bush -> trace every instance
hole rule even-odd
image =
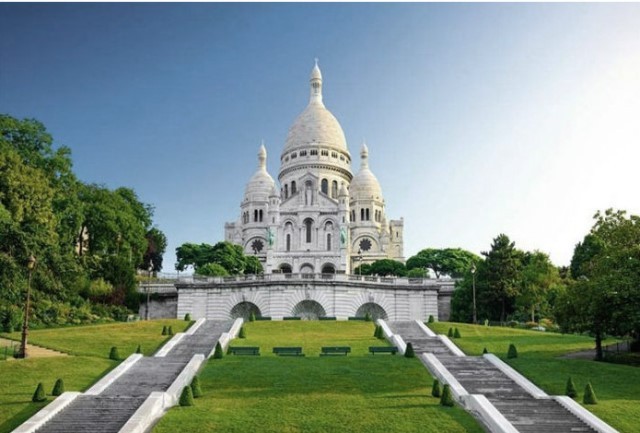
[[[450,387],[447,383],[443,387],[442,393],[440,401],[440,405],[448,407],[450,407],[454,406],[454,402]]]
[[[456,327],[454,331],[454,333],[453,337],[456,338],[461,338],[461,335],[457,327]]]
[[[185,314],[184,319],[186,321],[190,321],[192,320],[191,315],[192,314],[189,313]]]
[[[51,395],[56,396],[58,396],[65,392],[63,379],[59,378],[56,381],[52,391]]]
[[[590,382],[588,382],[585,388],[583,400],[584,405],[594,405],[598,403],[597,398]]]
[[[194,398],[198,398],[202,396],[203,394],[200,384],[198,376],[194,376],[193,381],[192,379],[191,386],[192,394]]]
[[[571,377],[569,377],[567,381],[566,386],[565,394],[570,397],[573,398],[577,397],[577,391],[574,383]]]
[[[37,386],[37,387],[32,397],[32,402],[43,402],[47,400],[45,393],[44,388],[42,383],[40,382]]]
[[[113,346],[115,347],[111,347],[109,355],[109,359],[114,360],[119,360],[120,358],[119,353],[117,347]]]
[[[250,322],[252,322],[256,321],[256,317],[254,312],[251,312],[249,319]]]
[[[454,332],[453,333],[453,328],[449,328],[447,336],[450,338],[453,338]]]
[[[222,348],[219,342],[216,345],[214,352],[213,359],[222,359],[224,355],[223,352]]]
[[[484,326],[487,327],[489,326],[489,321],[490,320],[486,319],[484,321]]]
[[[245,327],[241,327],[239,333],[238,337],[243,339],[246,338],[246,332]]]
[[[139,344],[136,349],[136,352],[134,353],[138,354],[142,353],[141,349],[141,345]]]
[[[484,347],[482,354],[486,354],[489,353],[486,347]]]
[[[514,328],[518,326],[519,324],[519,322],[514,320],[510,320],[512,321],[507,322],[507,326]]]
[[[372,317],[370,313],[368,311],[365,315],[364,320],[368,322],[372,321]]]
[[[514,344],[510,344],[508,349],[507,358],[510,359],[517,358],[518,356],[517,350],[515,345]]]
[[[434,323],[435,320],[433,315],[429,315],[428,319],[428,323]]]
[[[413,358],[415,357],[415,353],[411,342],[410,342],[406,344],[405,357],[409,358]]]
[[[164,326],[163,327],[161,335],[163,335],[163,336],[167,335],[168,329],[166,325]]]
[[[174,335],[172,328],[172,326],[169,326],[168,328],[167,335],[171,336]]]
[[[179,405],[184,407],[187,406],[193,406],[194,402],[193,401],[193,395],[192,390],[190,386],[185,386],[180,396],[179,403]]]
[[[431,395],[434,397],[439,398],[441,397],[441,391],[439,381],[436,379],[435,378],[432,387]]]

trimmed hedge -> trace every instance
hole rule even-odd
[[[585,388],[583,400],[584,405],[593,405],[598,404],[597,398],[590,382],[588,382]]]
[[[202,396],[203,394],[198,376],[196,374],[193,379],[191,383],[191,386],[192,394],[194,398],[198,398]]]
[[[428,320],[427,324],[428,323],[434,323],[435,320],[433,315],[429,315]]]
[[[435,378],[432,387],[431,395],[434,397],[439,398],[441,397],[441,391],[439,381],[436,379]]]
[[[189,321],[193,320],[191,319],[191,315],[192,314],[188,313],[186,315],[185,313],[184,319],[185,321]]]
[[[213,357],[213,359],[222,359],[224,355],[222,348],[219,342],[216,345]]]
[[[408,342],[406,346],[405,357],[409,358],[413,358],[415,357],[415,353],[411,342]]]
[[[456,327],[454,331],[454,333],[453,337],[457,339],[457,338],[461,338],[461,335],[457,327]]]
[[[246,332],[245,327],[241,327],[239,332],[238,337],[243,339],[246,338]]]
[[[117,347],[113,346],[115,347],[111,347],[109,355],[109,359],[114,360],[120,360],[119,352],[118,351]]]
[[[193,406],[194,403],[192,390],[190,386],[185,386],[180,396],[179,403],[180,406],[184,407],[189,406]]]
[[[45,393],[43,384],[41,382],[39,383],[38,383],[37,387],[32,397],[32,402],[43,402],[47,400]]]
[[[447,335],[449,338],[453,338],[454,332],[453,333],[453,328],[449,328]]]
[[[52,396],[58,396],[65,392],[64,381],[60,378],[58,378],[55,383],[53,389],[51,393]]]
[[[518,357],[518,353],[515,345],[514,344],[510,344],[508,349],[507,358],[510,359],[516,358]]]
[[[454,406],[454,402],[450,387],[447,383],[443,387],[442,393],[440,401],[440,405],[448,407],[450,407]]]
[[[168,331],[168,329],[166,325],[164,325],[162,331],[161,335],[166,336]]]
[[[576,388],[574,383],[571,377],[569,377],[567,381],[566,386],[565,394],[570,397],[572,398],[576,398],[578,396]]]

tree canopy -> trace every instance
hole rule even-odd
[[[406,269],[410,270],[418,268],[424,269],[428,269],[438,278],[445,275],[454,278],[461,278],[464,274],[468,272],[472,265],[480,260],[480,257],[468,251],[458,248],[450,248],[440,249],[428,248],[422,250],[407,260]]]
[[[178,271],[185,271],[190,265],[196,274],[205,275],[214,275],[204,272],[211,272],[212,267],[206,267],[207,270],[203,270],[208,264],[216,264],[223,268],[230,275],[262,273],[263,269],[262,265],[257,257],[249,255],[245,255],[241,246],[229,242],[223,241],[213,245],[204,243],[200,244],[186,243],[176,248],[176,255],[177,261],[175,266]]]

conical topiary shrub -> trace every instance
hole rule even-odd
[[[180,396],[179,403],[180,406],[193,406],[194,403],[192,390],[190,386],[185,386]]]
[[[585,404],[594,405],[598,403],[596,395],[590,382],[588,382],[585,388],[583,400],[584,405]]]
[[[428,319],[428,323],[434,323],[435,319],[434,321],[434,317],[433,315],[429,315]]]
[[[518,353],[515,345],[514,344],[510,344],[508,349],[507,358],[512,359],[512,358],[516,358],[518,357]]]
[[[439,398],[441,397],[441,391],[439,381],[436,379],[435,378],[432,387],[431,395],[434,397]]]
[[[191,319],[191,315],[192,314],[188,313],[186,315],[185,313],[184,319],[185,321],[189,321],[193,320]]]
[[[59,378],[55,382],[51,395],[56,396],[58,396],[65,392],[63,379]]]
[[[250,322],[252,322],[256,321],[256,317],[254,312],[251,312],[249,319]]]
[[[42,383],[39,383],[32,397],[32,402],[42,402],[46,401],[46,397],[43,385]]]
[[[456,338],[461,338],[461,335],[457,327],[456,327],[454,331],[454,333],[453,337]]]
[[[406,344],[405,357],[409,358],[413,358],[415,357],[415,353],[411,342],[410,342]]]
[[[572,398],[576,398],[578,394],[574,383],[571,377],[569,377],[567,381],[566,386],[565,394],[570,397]]]
[[[239,333],[238,337],[243,339],[246,338],[246,332],[245,327],[241,327]]]
[[[489,353],[486,347],[485,346],[482,353],[485,354]]]
[[[447,336],[450,338],[452,338],[454,334],[453,332],[453,328],[449,328]]]
[[[169,326],[168,328],[167,335],[171,335],[170,336],[174,335],[173,333],[172,326]]]
[[[379,339],[380,338],[380,334],[381,328],[378,324],[377,326],[376,324],[374,332],[374,337]]]
[[[216,345],[214,352],[213,359],[222,359],[224,355],[223,352],[222,348],[219,342]]]
[[[167,336],[168,329],[166,325],[164,325],[162,331],[161,335],[165,336],[166,334]]]
[[[364,320],[368,322],[372,321],[371,313],[367,312],[364,317]]]
[[[443,387],[440,401],[440,405],[450,407],[454,406],[454,402],[450,387],[447,383]]]
[[[134,353],[138,354],[142,353],[141,349],[141,345],[139,344],[136,349],[136,352]]]
[[[109,355],[109,359],[114,360],[119,360],[120,358],[119,353],[117,347],[113,346],[115,347],[111,347]]]
[[[384,330],[382,326],[379,326],[379,333],[378,338],[383,340],[385,339],[385,335]]]
[[[191,386],[192,394],[194,398],[198,398],[202,396],[203,394],[200,384],[198,376],[194,376],[193,381],[192,379]]]

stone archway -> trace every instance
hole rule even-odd
[[[300,273],[305,274],[310,274],[314,273],[314,266],[308,263],[304,263],[306,264],[301,265],[300,269]]]
[[[383,307],[376,303],[372,302],[369,302],[364,304],[359,307],[356,313],[356,317],[366,317],[367,312],[373,320],[381,319],[385,320],[389,317]]]
[[[303,320],[316,320],[320,317],[326,317],[326,312],[324,308],[321,304],[316,301],[310,300],[305,300],[300,302],[293,308],[292,312],[292,316],[299,317]]]
[[[257,317],[261,317],[262,316],[261,312],[259,308],[256,304],[247,301],[243,301],[235,305],[231,310],[230,315],[232,319],[242,318],[246,321],[249,320],[252,313]]]
[[[336,272],[334,264],[328,263],[324,265],[323,266],[321,272],[321,273],[326,274],[335,274]]]
[[[284,263],[279,266],[281,273],[290,274],[292,273],[292,269],[291,265],[287,264],[288,263]]]

